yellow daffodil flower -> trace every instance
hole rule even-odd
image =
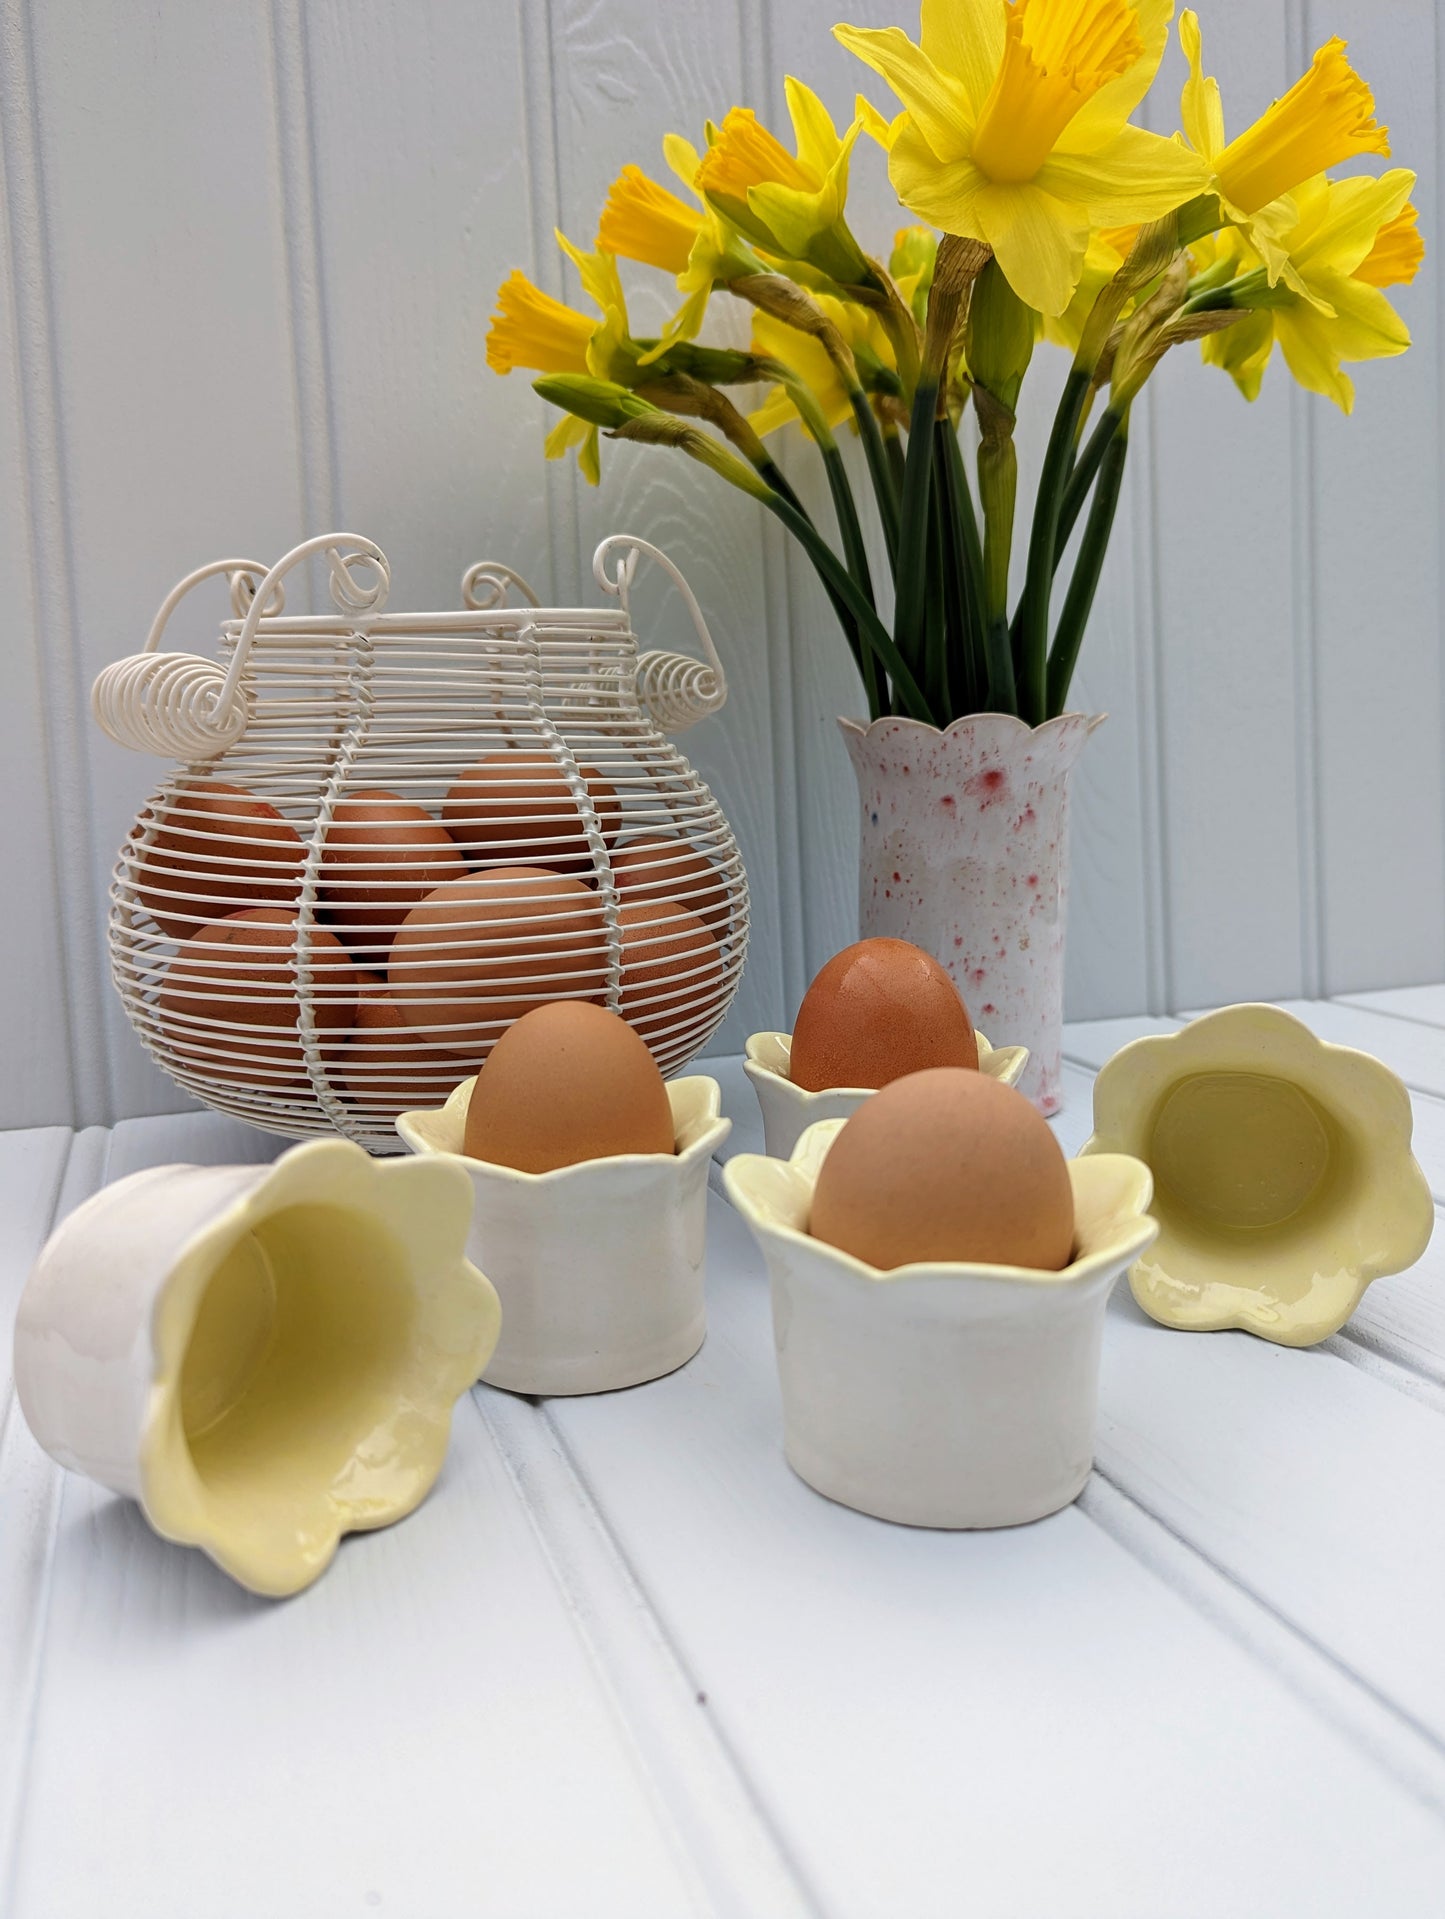
[[[987,242],[1019,298],[1047,317],[1064,313],[1082,276],[1090,228],[1158,219],[1201,192],[1208,174],[1201,159],[1180,144],[1127,124],[1162,59],[1173,0],[922,0],[920,45],[897,29],[834,28],[840,41],[887,80],[906,108],[905,123],[890,140],[890,179],[906,207],[946,232]]]
[[[819,96],[790,75],[784,84],[797,150],[792,154],[747,108],[730,108],[704,154],[696,175],[696,189],[720,215],[763,251],[780,259],[805,262],[841,285],[868,282],[868,264],[844,217],[851,151],[864,125],[859,116],[841,137]]]
[[[938,236],[931,228],[919,224],[897,230],[889,263],[889,272],[905,305],[910,309],[920,329],[925,323],[927,304],[937,254]]]
[[[597,323],[537,288],[520,270],[514,270],[498,291],[498,312],[492,316],[486,343],[487,365],[495,372],[506,375],[520,366],[544,372],[586,372],[588,348]]]
[[[1345,58],[1346,43],[1336,37],[1317,51],[1307,72],[1250,127],[1227,142],[1218,81],[1203,72],[1202,40],[1197,16],[1188,9],[1180,17],[1179,39],[1190,69],[1181,97],[1181,118],[1186,139],[1211,168],[1210,190],[1217,195],[1223,217],[1243,230],[1263,263],[1272,286],[1281,279],[1306,301],[1317,297],[1294,269],[1286,236],[1295,227],[1296,211],[1289,196],[1302,183],[1347,160],[1362,155],[1389,156],[1388,130],[1375,124],[1373,95]]]
[[[546,294],[519,271],[514,271],[498,291],[498,311],[493,315],[487,338],[487,361],[492,370],[506,375],[521,366],[548,374],[585,374],[604,380],[631,383],[641,356],[630,337],[625,298],[613,256],[605,253],[583,253],[558,230],[555,238],[577,269],[584,289],[601,311],[601,320],[594,320]],[[559,458],[575,446],[581,471],[593,485],[601,478],[597,429],[567,418],[546,437],[546,457]]]
[[[797,373],[809,386],[829,427],[835,430],[844,423],[856,425],[851,401],[834,362],[816,338],[760,310],[753,317],[751,349],[756,356],[777,360]],[[891,371],[896,367],[891,342],[877,315],[853,303],[818,292],[812,296],[857,355],[873,358]],[[747,417],[755,431],[764,436],[798,419],[797,409],[784,387],[775,386],[765,402]]]
[[[682,307],[668,320],[656,345],[641,357],[643,366],[661,357],[676,341],[694,339],[700,330],[713,287],[739,277],[767,270],[763,261],[708,206],[692,206],[634,165],[627,165],[611,186],[598,224],[597,249],[672,273],[686,298]],[[691,187],[701,164],[695,149],[679,136],[669,135],[664,144],[669,163],[682,182]]]
[[[1347,414],[1353,407],[1353,384],[1341,364],[1397,355],[1409,347],[1410,333],[1384,294],[1383,287],[1412,280],[1424,254],[1407,201],[1416,176],[1404,169],[1392,169],[1378,179],[1360,176],[1330,182],[1323,175],[1296,185],[1291,201],[1297,217],[1283,236],[1291,267],[1304,287],[1300,294],[1290,285],[1268,288],[1262,257],[1237,233],[1218,236],[1216,257],[1231,267],[1239,305],[1249,305],[1248,275],[1256,276],[1261,306],[1202,342],[1203,359],[1228,371],[1247,398],[1255,398],[1276,342],[1298,384],[1331,399]],[[1208,254],[1195,250],[1196,267]]]

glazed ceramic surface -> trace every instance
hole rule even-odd
[[[1269,1005],[1239,1005],[1208,1015],[1173,1033],[1142,1039],[1123,1048],[1099,1073],[1094,1088],[1094,1133],[1084,1154],[1130,1152],[1152,1166],[1160,1238],[1130,1274],[1138,1303],[1160,1323],[1190,1331],[1239,1327],[1282,1345],[1309,1346],[1332,1335],[1352,1315],[1370,1281],[1412,1266],[1428,1245],[1435,1214],[1428,1184],[1411,1151],[1412,1115],[1408,1093],[1393,1072],[1365,1053],[1321,1041],[1295,1017]]]
[[[755,1089],[762,1115],[767,1153],[774,1158],[788,1158],[805,1128],[821,1120],[848,1117],[876,1090],[865,1088],[832,1088],[813,1092],[796,1085],[790,1077],[791,1034],[778,1032],[752,1034],[746,1041],[744,1071]],[[980,1071],[1011,1086],[1017,1086],[1028,1062],[1028,1051],[1022,1047],[993,1048],[983,1034],[975,1030]]]
[[[592,1393],[634,1385],[675,1370],[698,1351],[705,1334],[704,1259],[708,1165],[732,1127],[720,1114],[721,1092],[715,1080],[695,1075],[668,1084],[676,1138],[676,1154],[633,1154],[588,1161],[539,1175],[465,1158],[461,1151],[473,1079],[460,1085],[442,1109],[402,1114],[396,1128],[411,1152],[443,1159],[465,1171],[476,1194],[469,1250],[494,1278],[504,1311],[501,1338],[483,1376],[489,1384],[537,1396]]]
[[[360,1147],[339,1141],[301,1145],[268,1167],[159,1166],[106,1187],[64,1221],[43,1250],[20,1302],[15,1335],[15,1380],[21,1405],[36,1440],[60,1463],[136,1500],[163,1537],[197,1546],[253,1592],[281,1596],[311,1584],[331,1561],[343,1532],[381,1527],[413,1510],[432,1486],[446,1452],[453,1402],[476,1378],[495,1344],[501,1311],[493,1288],[465,1257],[471,1188],[452,1166],[374,1162]]]
[[[904,718],[840,723],[859,786],[861,809],[859,934],[908,939],[936,956],[950,972],[972,1016],[1007,1044],[1025,1047],[1030,1057],[1019,1087],[1046,1115],[1059,1109],[1064,934],[1068,883],[1068,801],[1070,776],[1085,740],[1103,718],[1067,713],[1034,730],[1008,715],[980,714],[963,717],[944,731]]]
[[[918,1526],[980,1528],[1024,1523],[1065,1506],[1079,1494],[1092,1467],[1102,1316],[1114,1282],[1154,1239],[1148,1171],[1124,1155],[1069,1163],[1076,1210],[1076,1258],[1059,1273],[957,1264],[877,1270],[809,1236],[807,1227],[818,1171],[844,1121],[831,1119],[808,1127],[790,1160],[738,1155],[725,1168],[726,1189],[760,1241],[770,1276],[788,1461],[805,1481],[832,1499],[878,1517]]]

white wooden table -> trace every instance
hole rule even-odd
[[[896,1529],[829,1504],[783,1463],[765,1275],[741,1221],[712,1196],[708,1341],[672,1378],[613,1396],[539,1403],[480,1388],[458,1407],[449,1463],[426,1506],[397,1529],[348,1542],[319,1586],[284,1605],[248,1598],[198,1554],[161,1543],[128,1505],[52,1467],[31,1441],[10,1390],[9,1323],[28,1266],[53,1221],[108,1178],[163,1160],[264,1159],[275,1143],[212,1115],[187,1115],[71,1134],[60,1128],[0,1135],[0,1914],[11,1919],[319,1919],[376,1912],[414,1919],[763,1919],[824,1914],[856,1919],[1413,1919],[1445,1908],[1445,1239],[1409,1274],[1377,1283],[1346,1331],[1312,1352],[1284,1351],[1237,1333],[1184,1336],[1153,1327],[1121,1288],[1108,1314],[1097,1471],[1075,1507],[1023,1530],[964,1536]],[[1445,987],[1294,1007],[1324,1036],[1370,1048],[1402,1074],[1416,1094],[1418,1154],[1445,1199]],[[1063,1143],[1072,1152],[1089,1130],[1090,1074],[1123,1040],[1167,1021],[1072,1027]],[[760,1143],[753,1096],[734,1062],[719,1062],[739,1149]]]

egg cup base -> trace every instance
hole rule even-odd
[[[1075,1473],[1048,1492],[1039,1491],[1030,1499],[982,1500],[968,1509],[953,1501],[939,1507],[907,1497],[906,1489],[893,1480],[875,1488],[862,1487],[825,1446],[812,1447],[794,1435],[787,1436],[784,1448],[788,1466],[808,1487],[834,1503],[886,1523],[922,1530],[949,1531],[1001,1530],[1035,1523],[1067,1508],[1081,1495],[1093,1471],[1092,1457],[1081,1473]]]

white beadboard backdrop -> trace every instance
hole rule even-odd
[[[340,526],[375,537],[392,558],[395,606],[450,605],[473,558],[506,558],[561,602],[590,592],[588,556],[605,531],[632,530],[664,545],[696,587],[730,668],[731,704],[684,741],[737,828],[753,885],[755,932],[748,973],[722,1042],[787,1018],[815,966],[855,934],[855,797],[833,721],[859,704],[841,642],[804,566],[752,504],[665,454],[606,446],[600,491],[540,457],[545,414],[523,378],[491,375],[482,345],[496,285],[513,265],[579,301],[550,236],[556,224],[588,244],[607,183],[629,158],[661,174],[660,140],[740,101],[781,122],[783,73],[807,77],[842,117],[864,72],[829,39],[834,19],[916,24],[904,0],[79,0],[0,0],[0,573],[6,616],[0,732],[6,1031],[0,1054],[0,1125],[101,1122],[182,1105],[131,1037],[107,982],[105,886],[119,837],[161,768],[109,745],[88,720],[88,686],[103,664],[139,646],[159,599],[182,572],[227,552],[274,558],[305,534]],[[1137,425],[1128,487],[1080,675],[1080,701],[1112,715],[1087,752],[1075,815],[1068,1010],[1076,1018],[1406,984],[1445,976],[1445,820],[1440,653],[1441,408],[1436,259],[1442,0],[1199,0],[1208,54],[1236,129],[1286,87],[1328,33],[1347,35],[1416,187],[1430,257],[1399,301],[1416,338],[1408,357],[1359,369],[1353,419],[1293,390],[1277,365],[1254,408],[1186,351],[1162,369]],[[881,252],[899,221],[880,157],[866,146],[855,163],[855,226]],[[647,643],[689,645],[677,598],[652,581],[637,596]],[[1025,489],[1046,429],[1049,374],[1024,396]],[[177,625],[173,643],[208,651],[220,596]],[[657,278],[636,270],[635,323],[646,331],[665,309]],[[1150,115],[1170,131],[1180,74],[1173,51]]]

